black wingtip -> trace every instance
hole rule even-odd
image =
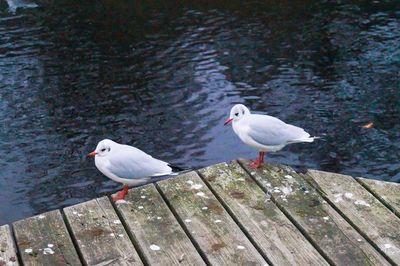
[[[189,170],[176,165],[168,164],[169,167],[171,167],[173,172],[177,172]]]
[[[293,169],[296,173],[301,174],[305,174],[309,171],[308,170],[305,166],[292,166]]]

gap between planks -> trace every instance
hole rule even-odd
[[[64,264],[83,265],[79,257],[61,213],[60,210],[55,210],[31,217],[26,219],[14,222],[13,226],[15,233],[15,239],[16,243],[19,247],[19,253],[23,265],[38,265],[42,264],[47,265],[66,265]],[[22,253],[22,249],[26,247],[24,254]]]
[[[15,233],[14,228],[13,226],[9,226],[11,233],[12,240],[14,244],[16,255],[19,265],[23,265],[23,264],[20,248],[17,244],[16,237]]]
[[[195,172],[198,174],[208,188],[214,195],[227,212],[242,231],[252,244],[260,254],[266,260],[269,265],[273,265],[270,259],[265,255],[264,254],[263,250],[259,246],[250,234],[245,228],[242,224],[237,218],[226,204],[221,198],[219,195],[211,186],[205,179],[203,175],[197,170]]]
[[[247,174],[248,175],[252,178],[261,189],[263,191],[271,197],[270,199],[289,220],[301,233],[311,244],[320,254],[330,265],[335,265],[335,264],[332,260],[311,237],[306,231],[288,212],[280,203],[276,201],[275,197],[267,190],[263,187],[257,179],[244,167],[242,162],[239,160],[237,160],[238,163]]]
[[[388,202],[377,192],[372,189],[372,187],[371,187],[360,178],[356,177],[353,177],[354,181],[355,180],[370,193],[378,200],[387,208],[392,212],[400,219],[400,213]],[[380,181],[383,182],[385,181]]]
[[[7,224],[0,226],[0,265],[9,266],[15,266],[22,265],[22,261],[18,258],[18,254],[16,245],[16,241],[14,239],[12,228],[12,227]]]
[[[19,265],[23,265],[22,257],[21,254],[20,256],[21,252],[20,248],[17,243],[15,231],[13,226],[11,225],[9,225],[10,230],[11,234],[11,239],[13,242],[15,250],[15,252],[17,259]]]
[[[156,189],[161,196],[163,200],[166,204],[181,227],[195,248],[206,264],[206,265],[210,266],[212,265],[205,254],[204,253],[201,249],[199,245],[191,235],[186,226],[184,222],[179,216],[168,200],[165,195],[162,191],[157,182],[155,183],[154,184],[156,188]]]
[[[362,230],[348,217],[343,212],[340,208],[333,203],[316,182],[312,182],[313,178],[309,175],[306,173],[307,174],[298,173],[310,186],[314,188],[327,203],[339,214],[362,236],[370,245],[392,265],[397,265],[380,247]],[[370,191],[366,189],[365,189],[367,193],[369,193],[373,195],[377,200],[381,202],[382,201],[373,194],[375,193],[370,193]],[[352,178],[357,182],[360,183],[353,176]],[[385,204],[383,206],[387,207]],[[393,210],[388,209],[391,211]],[[309,177],[304,177],[307,176]]]
[[[72,230],[72,234],[77,238],[78,247],[82,253],[85,264],[92,265],[110,264],[111,263],[121,265],[139,265],[144,266],[124,227],[120,221],[108,197],[101,197],[90,201],[65,208],[64,212]]]
[[[150,265],[149,261],[147,259],[144,254],[144,252],[140,246],[139,242],[138,241],[129,229],[127,224],[125,220],[122,216],[122,215],[118,209],[114,200],[109,196],[108,195],[108,199],[109,199],[114,210],[122,224],[129,238],[137,252],[144,265],[146,266]]]
[[[189,233],[198,244],[200,248],[205,254],[211,263],[215,265],[230,265],[240,263],[248,264],[257,263],[267,264],[266,260],[261,255],[211,191],[208,188],[196,172],[193,171],[181,176],[167,181],[163,181],[158,184],[160,189],[177,214],[182,220],[185,219],[185,223],[183,226],[187,228]],[[200,187],[196,188],[191,188],[193,184]],[[241,243],[237,248],[234,242]],[[247,248],[248,252],[239,251]],[[204,209],[205,206],[209,207]],[[222,223],[217,225],[216,223]]]
[[[86,265],[85,261],[81,252],[81,251],[78,246],[77,240],[72,232],[72,229],[70,224],[69,223],[68,219],[67,219],[63,209],[60,210],[62,218],[66,226],[67,230],[68,233],[72,241],[74,247],[77,252],[80,262],[81,260],[82,265]]]
[[[157,190],[154,184],[148,184],[141,187],[133,188],[127,197],[125,202],[116,202],[115,205],[121,215],[121,219],[125,221],[127,229],[134,237],[140,246],[143,253],[149,264],[158,265],[181,265],[182,263],[186,265],[206,265],[203,259],[192,243],[183,229]]]
[[[294,223],[299,224],[298,229],[302,232],[300,228],[304,228],[305,232],[304,236],[310,236],[317,246],[317,250],[329,257],[333,263],[348,265],[349,263],[363,265],[368,262],[377,265],[389,265],[389,261],[366,239],[334,208],[320,195],[321,190],[316,189],[307,182],[303,177],[288,166],[276,165],[267,165],[261,169],[253,171],[247,167],[247,161],[239,161],[242,165],[264,191],[271,191],[271,198],[275,198],[277,205],[287,211],[288,218]],[[283,186],[294,186],[294,190],[299,189],[305,192],[300,195],[290,194],[296,203],[295,205],[289,200],[282,199],[282,192],[277,187]],[[313,213],[305,213],[303,216],[303,211],[301,207],[303,203],[308,204],[307,211],[313,209]],[[289,175],[295,174],[293,181],[279,178],[284,174]],[[336,245],[329,244],[326,240],[327,235],[334,237],[330,241],[336,242]],[[328,226],[324,228],[324,221],[321,225],[322,218],[326,221],[330,221]],[[317,230],[317,226],[322,226],[321,231]],[[327,215],[326,219],[322,215]],[[325,236],[320,234],[326,234]]]

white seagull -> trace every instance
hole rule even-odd
[[[244,143],[259,150],[259,158],[250,165],[251,168],[257,168],[261,167],[264,160],[265,152],[275,152],[280,150],[289,144],[303,142],[313,142],[316,137],[310,137],[310,134],[305,131],[302,128],[287,124],[279,119],[268,115],[251,114],[249,109],[244,104],[237,104],[231,109],[229,118],[225,121],[224,126],[231,122],[232,122],[232,127],[234,131]]]
[[[123,189],[114,196],[112,197],[114,201],[119,200],[123,200],[128,192],[128,185],[135,186],[156,181],[163,178],[168,175],[175,174],[172,170],[183,170],[155,158],[137,148],[127,145],[120,144],[108,139],[105,139],[100,141],[94,151],[87,155],[90,156],[95,157],[95,164],[98,170],[111,179],[124,185]]]

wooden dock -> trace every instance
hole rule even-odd
[[[22,220],[9,225],[0,226],[0,266],[19,265],[186,265],[369,265],[400,265],[400,185],[330,173],[310,170],[305,173],[298,173],[289,167],[280,165],[267,165],[260,169],[254,170],[247,167],[249,162],[241,160],[208,167],[153,184],[131,189],[125,202],[113,203],[107,196],[59,210],[52,211]]]

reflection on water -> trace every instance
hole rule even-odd
[[[37,8],[38,6],[36,3],[24,0],[6,0],[8,7],[8,11],[12,13],[15,13],[17,10],[18,9]]]
[[[311,144],[295,144],[276,154],[267,155],[268,161],[394,181],[400,181],[399,145],[400,88],[400,4],[387,2],[361,3],[344,3],[300,1],[222,2],[215,4],[183,4],[113,1],[101,5],[97,2],[57,1],[57,5],[46,2],[34,9],[18,9],[13,14],[4,2],[0,2],[0,165],[0,225],[37,213],[69,205],[109,193],[120,186],[101,175],[95,168],[93,161],[84,157],[102,139],[107,137],[119,142],[132,144],[161,159],[190,167],[199,167],[240,157],[256,157],[256,151],[244,146],[229,128],[221,126],[233,103],[244,103],[254,110],[262,111],[304,128],[312,134],[323,135],[323,139]],[[374,120],[375,129],[364,129],[359,126]]]

